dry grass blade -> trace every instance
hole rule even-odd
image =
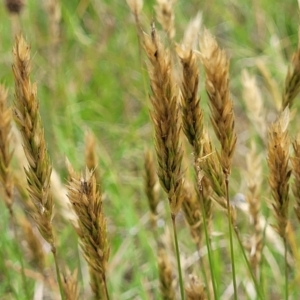
[[[290,109],[291,108],[294,100],[295,98],[298,94],[300,90],[300,26],[298,30],[299,40],[298,49],[295,51],[292,57],[292,64],[289,68],[286,77],[285,82],[285,86],[282,99],[282,110],[284,110],[288,105]]]
[[[224,174],[230,174],[231,162],[236,143],[236,134],[234,128],[234,120],[233,103],[230,96],[229,85],[229,61],[226,57],[225,51],[220,49],[216,41],[207,30],[205,30],[200,43],[201,55],[200,53],[201,60],[205,68],[206,74],[206,90],[210,100],[211,120],[215,133],[221,144],[220,162],[222,166]]]
[[[13,202],[12,194],[13,192],[13,181],[12,174],[10,168],[10,164],[12,156],[12,152],[9,148],[11,144],[11,123],[12,117],[11,110],[7,106],[7,91],[4,86],[0,85],[0,178],[1,182],[4,192],[4,200],[7,207],[11,215],[13,214],[12,208]]]
[[[150,78],[152,92],[151,101],[153,108],[151,115],[155,131],[155,144],[158,163],[158,177],[163,188],[168,195],[172,215],[176,215],[181,207],[182,197],[182,192],[183,180],[181,168],[181,164],[183,153],[180,143],[179,109],[178,102],[178,95],[175,89],[175,84],[171,75],[171,66],[170,55],[163,47],[158,38],[153,24],[152,29],[151,37],[144,35],[144,47],[150,62],[148,66],[148,70]]]
[[[166,252],[162,247],[159,251],[158,256],[159,279],[160,283],[160,288],[161,298],[164,300],[174,300],[176,299],[176,295],[175,288],[176,281],[172,272],[173,268]]]
[[[91,278],[91,286],[95,295],[96,299],[109,299],[107,288],[106,275],[107,264],[109,256],[109,246],[107,238],[106,226],[106,222],[103,211],[102,196],[98,189],[94,171],[90,171],[86,169],[85,173],[81,176],[74,171],[69,162],[67,162],[68,171],[69,173],[68,196],[74,210],[78,217],[78,225],[76,231],[80,239],[81,246],[89,266]]]
[[[292,169],[293,170],[294,182],[292,189],[295,197],[296,202],[295,207],[295,212],[297,217],[300,223],[300,135],[298,135],[297,139],[292,143],[294,151],[294,156],[291,157]]]
[[[46,147],[43,128],[41,122],[39,112],[39,103],[37,97],[37,89],[36,85],[31,83],[30,78],[30,70],[31,66],[30,57],[30,49],[21,35],[16,40],[15,46],[13,50],[14,58],[13,70],[15,81],[15,102],[14,117],[22,136],[24,150],[29,166],[25,171],[27,176],[28,188],[30,196],[35,208],[32,215],[43,238],[54,247],[54,241],[52,225],[52,217],[53,202],[50,190],[50,178],[52,168]]]
[[[275,123],[272,124],[269,130],[268,153],[269,179],[269,183],[272,191],[273,199],[273,204],[272,204],[277,221],[277,225],[275,225],[275,229],[282,238],[285,238],[288,219],[289,191],[289,180],[291,173],[291,171],[288,165],[289,161],[289,138],[287,129],[289,122],[289,110],[287,107]]]

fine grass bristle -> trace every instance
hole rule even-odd
[[[84,253],[84,256],[88,264],[91,278],[91,286],[96,299],[109,299],[107,288],[106,272],[109,255],[109,246],[107,238],[106,226],[106,222],[103,211],[102,195],[97,187],[96,177],[94,171],[86,169],[84,173],[81,176],[75,172],[69,162],[67,160],[67,166],[69,174],[68,195],[70,201],[78,217],[78,227],[75,227],[77,233],[80,239],[80,243]]]

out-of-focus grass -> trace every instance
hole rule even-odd
[[[148,81],[145,71],[145,65],[140,64],[138,41],[134,21],[125,1],[69,1],[63,0],[61,4],[62,19],[60,23],[61,37],[56,52],[57,65],[53,66],[49,57],[51,51],[48,16],[43,6],[43,1],[29,1],[20,18],[23,33],[31,45],[33,58],[32,79],[37,82],[41,113],[51,158],[54,166],[60,172],[62,181],[66,181],[64,161],[67,156],[78,169],[84,167],[84,132],[88,127],[96,134],[98,144],[97,148],[105,198],[104,207],[108,220],[108,231],[111,247],[111,266],[108,278],[112,299],[147,299],[148,289],[158,286],[156,264],[156,245],[147,222],[147,203],[142,188],[143,164],[143,152],[145,145],[152,147],[152,130],[149,121]],[[240,83],[241,70],[246,67],[258,74],[255,59],[259,57],[264,60],[272,75],[281,87],[285,76],[287,58],[291,55],[297,44],[298,11],[295,1],[254,1],[188,1],[178,0],[175,5],[177,34],[175,39],[180,42],[184,29],[188,22],[200,9],[203,13],[203,21],[214,33],[231,58],[231,83],[237,116],[237,129],[240,133],[236,162],[241,165],[248,138],[255,133],[246,119]],[[0,227],[2,231],[0,238],[1,257],[0,261],[0,295],[7,294],[8,280],[12,281],[18,296],[22,299],[21,277],[14,269],[4,267],[5,260],[18,264],[16,248],[8,223],[8,214],[1,201],[0,208]],[[13,78],[11,70],[13,37],[10,18],[2,4],[0,10],[0,80],[8,86],[10,100],[13,101]],[[58,251],[62,266],[67,265],[73,270],[78,264],[77,240],[70,225],[65,223],[55,224],[55,217],[53,224],[57,229]],[[221,292],[230,283],[222,274],[223,270],[222,252],[229,250],[221,248],[216,255],[217,274]],[[154,1],[145,1],[141,19],[148,33],[151,19],[155,14],[153,8]],[[231,191],[232,197],[245,184],[239,170],[240,165],[234,165]],[[180,221],[180,236],[190,255],[194,250],[191,241],[186,241],[189,229]],[[200,85],[204,106],[207,100],[204,92],[204,73]],[[272,108],[271,96],[266,92],[265,96],[266,106]],[[244,273],[245,263],[237,259],[238,270]],[[224,223],[220,217],[215,224],[216,229],[221,228]],[[31,293],[34,285],[33,280],[29,278]],[[89,5],[83,10],[79,10],[85,2]],[[154,293],[154,299],[158,298],[157,287]],[[263,86],[263,78],[259,77],[259,84]],[[274,291],[278,292],[281,288],[274,286]],[[224,240],[221,235],[215,242]],[[273,274],[265,274],[266,279]],[[164,213],[164,219],[169,213]]]

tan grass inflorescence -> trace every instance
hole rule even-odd
[[[37,85],[31,83],[30,78],[31,65],[30,58],[30,48],[25,41],[22,36],[16,37],[16,43],[13,51],[14,57],[13,71],[15,80],[15,99],[14,118],[22,135],[23,147],[29,166],[25,171],[27,176],[28,188],[30,196],[35,208],[31,214],[36,223],[41,234],[50,245],[54,248],[54,240],[52,224],[52,217],[53,203],[52,196],[50,192],[50,179],[52,168],[46,147],[43,128],[41,123],[39,111],[39,103],[37,99]]]
[[[153,23],[152,28],[151,37],[144,35],[144,47],[147,55],[150,61],[148,68],[152,92],[151,99],[152,106],[151,117],[154,125],[155,135],[155,147],[158,163],[158,176],[161,184],[168,196],[172,215],[176,215],[180,209],[182,200],[183,175],[181,169],[181,164],[183,153],[180,143],[180,131],[179,114],[178,95],[172,75],[170,56],[159,40]]]
[[[67,160],[67,166],[69,174],[68,197],[78,217],[78,227],[75,227],[77,233],[80,239],[80,243],[84,253],[85,258],[88,263],[91,277],[91,286],[97,300],[98,299],[109,299],[107,288],[106,272],[109,255],[109,246],[107,238],[106,226],[106,222],[103,211],[102,194],[101,196],[100,190],[97,186],[96,178],[94,170],[89,171],[87,168],[81,176],[75,172]]]
[[[289,138],[288,134],[289,114],[289,110],[287,107],[281,114],[276,122],[272,124],[269,130],[268,153],[269,178],[269,182],[272,192],[273,200],[272,205],[277,223],[274,228],[282,238],[286,238],[286,231],[288,219],[289,193],[289,180],[291,173],[289,166]]]
[[[233,103],[230,95],[229,84],[229,60],[227,59],[225,51],[220,49],[216,41],[206,29],[205,29],[200,44],[201,54],[200,56],[206,72],[206,90],[210,100],[209,105],[210,105],[212,125],[216,135],[221,144],[221,152],[219,155],[220,162],[222,166],[224,174],[226,175],[230,174],[231,166],[231,162],[237,139],[234,127],[234,120]]]

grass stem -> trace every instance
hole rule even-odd
[[[284,250],[285,266],[285,299],[288,300],[289,296],[288,283],[289,285],[288,274],[288,270],[287,253],[287,242],[286,237],[283,238],[284,246]]]
[[[212,251],[210,241],[208,234],[207,222],[206,217],[206,213],[204,208],[203,197],[203,191],[201,186],[200,189],[200,194],[201,208],[201,212],[203,216],[203,227],[205,235],[206,244],[208,257],[211,275],[212,285],[213,285],[214,299],[218,299],[218,291],[216,281],[216,277],[214,273],[215,268],[214,267],[214,263],[212,255]],[[210,295],[209,291],[208,294],[209,295]]]
[[[61,278],[59,269],[57,256],[56,252],[56,248],[54,244],[52,244],[51,247],[51,251],[52,251],[55,263],[56,275],[57,273],[57,279],[59,287],[61,298],[61,300],[65,300],[63,288]]]
[[[178,244],[177,234],[176,227],[175,218],[176,220],[176,215],[172,214],[171,215],[172,222],[173,228],[174,236],[176,252],[176,256],[178,269],[179,281],[180,289],[181,299],[184,300],[184,288],[182,276],[181,265],[180,258],[180,254]]]
[[[232,273],[234,292],[234,299],[237,300],[237,288],[236,281],[235,266],[235,262],[233,244],[232,230],[231,215],[231,207],[229,197],[229,181],[228,174],[225,174],[225,178],[226,194],[227,205],[228,219],[228,224],[230,243],[230,249],[231,261]]]

